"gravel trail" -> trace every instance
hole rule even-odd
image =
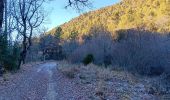
[[[61,73],[60,75],[57,69],[57,65],[56,62],[48,62],[39,65],[35,65],[35,67],[31,67],[30,70],[23,71],[25,72],[23,73],[17,74],[18,76],[7,84],[8,85],[2,86],[0,84],[0,100],[79,100],[80,97],[77,92],[72,92],[76,89],[73,88],[76,88],[75,84],[73,84],[68,80],[63,77]],[[75,94],[77,96],[72,96]]]

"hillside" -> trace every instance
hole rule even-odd
[[[91,28],[95,26],[100,26],[98,25],[105,27],[109,32],[113,32],[116,30],[123,29],[136,28],[145,29],[150,31],[163,32],[161,33],[169,32],[170,30],[170,1],[168,0],[124,0],[119,3],[114,5],[99,9],[99,10],[89,12],[82,15],[78,17],[73,19],[65,24],[61,25],[62,30],[63,28],[63,33],[62,37],[66,39],[67,38],[68,38],[72,31],[73,32],[77,32],[79,36],[81,36],[87,34]],[[54,34],[56,31],[56,27],[49,32],[49,33]]]

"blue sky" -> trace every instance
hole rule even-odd
[[[84,10],[84,12],[79,13],[75,10],[70,8],[71,9],[64,9],[64,7],[67,3],[68,0],[60,0],[62,1],[57,0],[53,0],[51,1],[46,3],[44,9],[45,7],[45,9],[47,12],[48,17],[47,15],[46,27],[50,29],[51,29],[66,22],[67,22],[73,18],[77,17],[78,16],[82,13],[87,12],[93,10],[94,10],[107,6],[112,5],[120,1],[121,0],[91,0],[92,4],[93,2],[93,7],[92,9],[88,9]]]

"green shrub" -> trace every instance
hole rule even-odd
[[[4,64],[5,69],[9,71],[14,71],[18,69],[19,69],[18,66],[17,60],[16,62],[14,59],[15,58],[11,56],[8,58],[9,59],[5,61]]]
[[[11,71],[15,71],[19,69],[20,69],[18,65],[19,55],[19,47],[16,45],[15,44],[13,48],[8,48],[10,53],[10,54],[6,55],[6,57],[8,58],[4,59],[4,66],[6,70]]]
[[[85,65],[87,65],[93,62],[94,60],[94,58],[92,54],[89,54],[84,58],[83,63]]]

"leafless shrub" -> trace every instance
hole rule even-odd
[[[71,40],[69,41],[65,41],[62,46],[62,50],[66,57],[67,59],[69,55],[73,53],[73,51],[74,51],[79,47],[79,43],[75,40]]]
[[[93,35],[85,43],[79,46],[68,56],[68,60],[74,63],[81,63],[85,57],[89,54],[92,54],[94,57],[94,64],[102,65],[102,64],[106,65],[106,66],[110,64],[113,66],[118,66],[122,69],[130,71],[136,73],[151,75],[161,75],[164,71],[170,72],[170,68],[169,67],[170,63],[169,58],[170,60],[170,40],[168,36],[159,34],[160,33],[154,33],[146,31],[131,30],[127,30],[125,31],[118,31],[117,37],[113,39],[107,31],[98,32],[98,34]]]
[[[144,32],[130,30],[126,32],[124,38],[123,38],[118,42],[115,43],[113,47],[112,45],[112,58],[113,56],[112,64],[117,65],[124,67],[124,68],[132,71],[136,71],[142,74],[155,74],[157,75],[162,74],[165,69],[169,64],[167,60],[169,59],[169,54],[170,54],[167,49],[169,48],[170,43],[166,42],[168,38],[167,37],[156,33]]]
[[[111,37],[110,37],[109,33],[105,32],[101,32],[103,33],[100,33],[96,36],[92,37],[89,41],[87,41],[82,45],[80,46],[74,51],[73,52],[69,57],[69,60],[72,62],[78,62],[78,63],[82,62],[85,57],[89,54],[92,54],[94,57],[94,63],[97,64],[102,64],[105,62],[103,61],[107,61],[103,58],[107,58],[110,54],[110,50],[112,42],[113,42]]]
[[[40,50],[38,40],[38,38],[34,37],[32,40],[32,45],[28,51],[27,53],[26,60],[27,64],[29,62],[36,62],[34,61],[38,62],[36,61],[41,61],[43,57],[43,55],[39,52]]]

